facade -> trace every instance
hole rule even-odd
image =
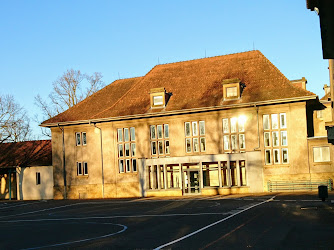
[[[155,66],[152,70],[142,77],[119,80],[109,85],[68,110],[42,123],[41,126],[50,127],[52,135],[52,151],[55,198],[98,198],[187,195],[192,194],[216,194],[251,193],[267,191],[267,181],[282,180],[311,180],[319,177],[319,173],[314,173],[310,170],[313,162],[309,162],[310,138],[314,138],[313,112],[324,107],[319,101],[316,95],[306,90],[306,83],[291,82],[259,51],[247,52]],[[321,178],[333,178],[334,172],[331,166],[323,170],[320,166]]]
[[[0,199],[32,200],[49,199],[53,199],[53,176],[51,144],[51,140],[45,140],[41,141],[31,141],[0,144]]]

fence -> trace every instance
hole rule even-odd
[[[329,191],[333,190],[333,181],[330,179],[326,180],[297,180],[291,181],[293,180],[287,181],[283,181],[285,180],[279,181],[268,181],[267,186],[268,186],[268,190],[269,192],[282,191],[316,191],[318,190],[318,186],[323,185],[327,186]]]

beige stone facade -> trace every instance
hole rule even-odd
[[[333,178],[332,153],[328,154],[327,146],[322,121],[316,117],[316,112],[324,107],[319,101],[316,95],[306,90],[306,79],[302,79],[304,83],[300,87],[297,81],[291,82],[258,51],[156,66],[148,74],[143,77],[117,81],[61,114],[44,122],[42,126],[51,128],[52,136],[52,153],[54,176],[54,195],[55,199],[106,198],[159,196],[175,196],[199,194],[206,195],[240,193],[252,193],[268,191],[268,181],[292,181],[299,180],[309,181]],[[118,95],[113,99],[114,94],[113,89],[117,90]]]

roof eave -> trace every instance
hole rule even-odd
[[[47,128],[62,126],[78,125],[104,122],[124,120],[145,118],[163,116],[179,114],[193,113],[200,112],[220,110],[225,109],[246,107],[257,106],[272,104],[278,104],[292,102],[304,101],[317,99],[317,95],[312,95],[310,96],[306,96],[290,98],[271,100],[255,102],[246,103],[215,106],[200,108],[185,109],[179,110],[159,112],[155,113],[141,114],[122,116],[103,118],[85,120],[69,121],[65,122],[49,123],[41,124],[38,126],[45,127],[49,127]]]

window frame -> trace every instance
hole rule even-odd
[[[41,185],[41,173],[40,172],[36,172],[36,185]]]

